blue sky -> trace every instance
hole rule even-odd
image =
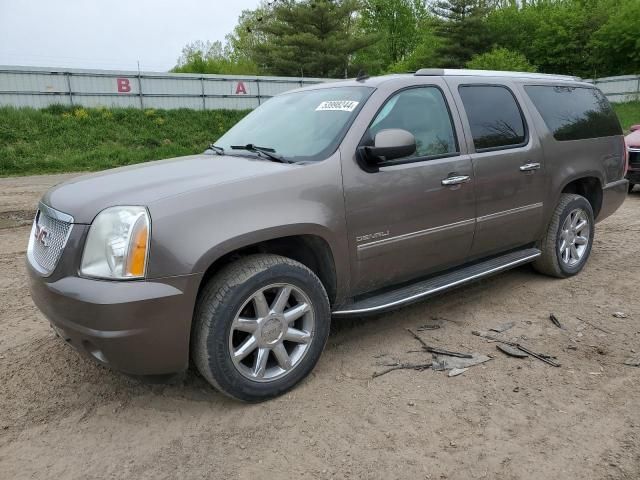
[[[173,67],[184,45],[195,40],[222,40],[233,28],[242,10],[256,8],[259,0],[11,0],[0,0],[0,65],[117,69],[136,69],[138,59],[143,70],[152,71],[165,71]]]

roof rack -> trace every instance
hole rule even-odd
[[[548,79],[565,80],[578,81],[581,79],[575,76],[548,74],[525,72],[501,71],[462,69],[450,69],[424,68],[415,72],[414,75],[419,76],[474,76],[497,77],[512,77],[540,79]]]

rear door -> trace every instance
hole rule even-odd
[[[488,83],[486,78],[457,77],[448,80],[461,113],[473,166],[476,201],[476,230],[470,257],[479,258],[534,242],[539,237],[543,224],[543,203],[546,192],[545,164],[542,149],[531,120],[523,108],[519,92],[515,85],[509,82]]]
[[[342,147],[344,192],[351,253],[352,291],[357,294],[369,291],[463,263],[469,253],[473,237],[475,208],[472,165],[461,136],[461,123],[446,84],[440,78],[420,79],[411,78],[411,83],[402,87],[402,79],[392,87],[379,89],[371,98],[359,116],[366,121]],[[370,145],[377,131],[394,128],[405,129],[416,137],[417,151],[413,155],[389,162],[374,173],[365,171],[357,164],[356,153],[357,145]]]

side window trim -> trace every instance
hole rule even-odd
[[[508,85],[493,83],[462,83],[457,86],[458,93],[463,111],[469,126],[469,132],[471,136],[471,143],[475,153],[496,152],[494,151],[508,150],[525,147],[530,143],[530,129],[521,105],[513,91]],[[518,110],[523,124],[524,132],[524,141],[520,143],[502,146],[481,148],[476,148],[475,143],[471,129],[471,125],[464,102],[460,93],[460,88],[467,87],[498,87],[507,90],[512,97]]]
[[[455,152],[424,156],[411,157],[404,159],[397,159],[379,163],[378,167],[387,167],[434,160],[445,158],[461,156],[458,134],[450,105],[446,95],[442,87],[436,84],[421,84],[403,87],[390,93],[388,96],[372,117],[362,137],[358,143],[358,146],[363,146],[363,143],[368,134],[371,127],[387,104],[394,98],[401,93],[408,90],[424,88],[435,88],[440,92],[447,111],[455,144]]]

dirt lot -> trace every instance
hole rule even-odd
[[[391,314],[334,324],[326,351],[311,377],[285,397],[259,405],[242,405],[217,394],[198,376],[191,372],[174,385],[151,385],[114,373],[83,358],[54,335],[29,298],[23,263],[30,221],[38,198],[47,187],[66,178],[59,175],[0,180],[0,479],[37,478],[218,478],[509,479],[640,479],[640,368],[623,365],[627,358],[640,355],[640,192],[630,196],[619,212],[599,225],[590,263],[580,275],[568,280],[547,279],[524,267]],[[450,379],[445,372],[400,370],[372,379],[383,363],[429,361],[416,342],[406,330],[426,323],[442,325],[440,329],[420,333],[427,342],[448,349],[489,354],[495,359]],[[555,355],[562,366],[558,369],[534,359],[512,359],[497,351],[495,344],[470,334],[511,320],[517,324],[502,336],[517,339],[535,350]],[[547,319],[552,311],[567,329],[561,331]],[[614,318],[613,312],[625,312],[627,318]]]

